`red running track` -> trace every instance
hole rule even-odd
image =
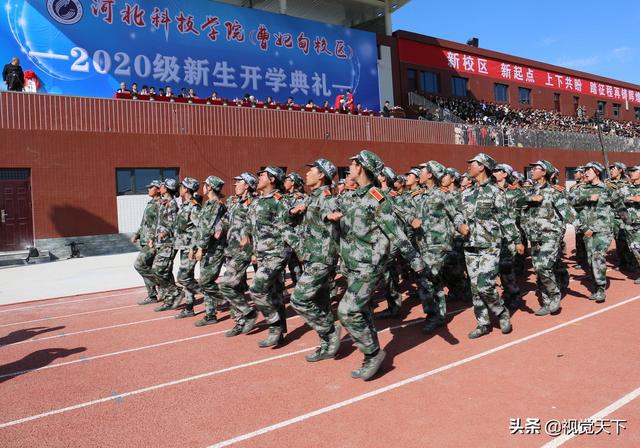
[[[570,447],[640,446],[640,356],[639,343],[640,288],[621,273],[610,270],[611,285],[604,305],[587,300],[588,288],[574,279],[558,316],[535,317],[530,310],[538,308],[534,291],[525,296],[527,306],[513,316],[514,332],[505,336],[498,331],[472,342],[465,335],[476,325],[472,310],[463,304],[451,303],[452,320],[447,329],[429,337],[420,333],[422,309],[409,299],[404,305],[411,311],[403,320],[379,321],[380,340],[388,355],[381,375],[367,383],[350,378],[349,371],[360,364],[361,356],[345,335],[338,359],[309,365],[302,356],[313,350],[318,339],[296,315],[290,315],[286,345],[277,349],[259,349],[255,343],[264,336],[264,328],[246,336],[226,339],[222,333],[233,325],[225,311],[218,325],[195,329],[192,319],[174,320],[171,313],[154,313],[151,306],[134,305],[144,294],[142,289],[108,292],[0,307],[0,447],[99,447],[252,446],[266,447],[337,446],[343,447],[430,446],[542,446],[549,443]],[[603,424],[609,419],[612,434],[580,435],[566,440],[545,435],[546,422],[592,418]],[[510,419],[520,419],[524,428],[527,418],[540,420],[540,434],[522,434]],[[625,427],[617,434],[613,419]],[[526,287],[534,287],[534,277],[529,277]]]

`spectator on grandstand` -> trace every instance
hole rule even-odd
[[[195,92],[196,91],[192,88],[189,88],[187,96],[187,98],[192,99],[197,99],[199,98]]]
[[[131,93],[129,89],[127,88],[126,81],[125,83],[124,81],[120,83],[120,85],[119,89],[117,89],[116,93]]]
[[[316,106],[313,101],[312,99],[309,99],[306,105],[305,104],[305,109],[310,110],[314,109]]]
[[[157,93],[156,90],[154,86],[150,86],[148,92],[150,96],[154,96],[158,94]]]
[[[189,97],[188,94],[187,89],[183,87],[181,90],[180,94],[177,96],[180,98],[185,98],[185,99]]]
[[[164,88],[159,88],[158,91],[157,96],[163,97],[165,96],[165,92]]]
[[[286,102],[285,106],[289,108],[296,106],[296,102],[295,104],[293,97],[289,97]]]
[[[149,95],[149,89],[147,85],[143,85],[141,88],[140,93],[140,95]]]
[[[218,97],[218,93],[215,91],[214,91],[209,98],[209,100],[219,100],[220,98]]]
[[[265,101],[264,104],[267,105],[277,105],[276,101],[270,96],[268,96]]]
[[[6,85],[9,91],[22,91],[24,86],[24,74],[18,57],[13,57],[10,63],[5,65],[3,69],[3,80]]]
[[[138,84],[134,82],[131,87],[131,91],[130,92],[132,96],[136,96],[140,95],[140,93],[138,89]]]
[[[165,87],[165,92],[164,96],[172,99],[176,97],[175,96],[173,93],[171,86],[166,85],[168,86]]]
[[[326,110],[330,109],[330,104],[328,100],[325,100],[322,106],[322,108]]]
[[[390,117],[391,113],[391,106],[390,101],[386,100],[381,111],[381,115],[384,117]]]

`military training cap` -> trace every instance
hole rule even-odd
[[[626,171],[627,167],[624,163],[620,162],[613,162],[609,167],[610,169],[614,167],[619,169],[621,171]]]
[[[369,171],[375,175],[379,175],[384,167],[384,163],[380,157],[374,153],[366,149],[361,151],[355,156],[351,157],[350,160],[355,160],[362,166]]]
[[[171,178],[167,178],[161,183],[169,190],[175,192],[178,190],[178,183],[175,179]]]
[[[420,168],[418,167],[412,167],[412,168],[408,170],[405,174],[407,175],[412,174],[419,178],[420,176]]]
[[[523,174],[517,171],[513,171],[511,174],[512,177],[516,180],[520,182],[524,182],[525,180],[525,178]]]
[[[199,188],[199,182],[195,179],[191,177],[186,177],[182,180],[181,185],[188,189],[193,191],[197,191]]]
[[[487,168],[489,170],[493,170],[496,164],[496,161],[490,156],[484,153],[480,153],[476,155],[476,156],[469,160],[467,160],[467,163],[476,162],[481,164]]]
[[[554,172],[555,168],[549,161],[545,160],[538,160],[537,162],[533,163],[532,163],[528,166],[539,166],[545,170],[550,177]]]
[[[388,179],[391,183],[393,183],[397,180],[397,176],[398,177],[396,173],[391,167],[385,166],[382,171],[381,174],[382,175]]]
[[[627,169],[628,172],[636,171],[640,170],[640,165],[632,165],[634,166],[629,166]]]
[[[584,165],[585,169],[593,169],[597,171],[599,172],[597,173],[603,173],[605,169],[603,165],[596,161],[591,161]]]
[[[396,179],[396,181],[398,181],[405,185],[406,182],[406,176],[404,175],[398,175]]]
[[[243,172],[238,176],[234,177],[234,180],[243,181],[248,185],[251,190],[255,190],[257,186],[257,178],[252,174],[248,172]]]
[[[460,173],[457,169],[453,168],[448,168],[447,167],[446,172],[450,176],[456,181],[457,181],[461,178],[461,174]]]
[[[425,168],[431,173],[439,180],[446,174],[446,167],[434,160],[430,160],[430,161],[420,164],[420,168]]]
[[[494,167],[493,171],[503,171],[508,175],[512,175],[513,171],[513,167],[507,164],[498,164]]]
[[[303,188],[304,186],[304,182],[301,176],[296,172],[291,172],[284,178],[291,180],[294,184],[296,186],[299,188]]]
[[[161,186],[161,182],[158,180],[152,180],[147,186],[147,188],[155,187],[159,188]]]
[[[307,166],[312,167],[316,167],[320,171],[325,174],[326,177],[331,180],[335,177],[337,173],[337,169],[335,165],[330,161],[322,158],[318,159],[311,164],[307,164]]]
[[[581,166],[576,167],[575,172],[580,172],[584,173],[585,169],[585,167],[581,165]]]
[[[222,179],[216,176],[211,175],[207,177],[204,183],[211,187],[213,191],[217,192],[221,190],[225,183]]]
[[[283,183],[285,179],[285,174],[283,170],[279,167],[270,165],[266,167],[257,173],[258,175],[262,173],[263,172],[265,172],[272,176],[276,178],[276,179],[279,183]]]

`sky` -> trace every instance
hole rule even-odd
[[[393,29],[409,31],[461,43],[473,37],[479,38],[479,47],[552,64],[640,85],[640,4],[640,0],[536,0],[523,2],[518,0],[412,0],[392,15]]]

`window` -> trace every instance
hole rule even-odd
[[[619,118],[620,116],[620,109],[621,105],[619,104],[614,104],[612,105],[613,117],[615,118]]]
[[[467,85],[468,79],[454,76],[452,78],[452,95],[454,96],[463,97],[467,97]]]
[[[179,168],[117,168],[116,173],[117,195],[138,195],[147,193],[147,185],[154,180],[162,180],[168,178],[172,178],[179,180],[178,176]]]
[[[529,180],[532,178],[533,167],[531,166],[526,166],[523,170],[523,171],[525,174],[525,178]]]
[[[602,114],[603,116],[606,112],[606,102],[602,101],[598,101],[597,109],[598,113]]]
[[[576,167],[569,167],[565,168],[565,177],[567,182],[571,181],[575,181],[575,179]]]
[[[439,93],[440,91],[439,75],[435,73],[427,71],[421,72],[422,78],[422,90],[429,93]]]
[[[556,93],[554,93],[554,110],[557,112],[561,112],[560,99],[560,94]]]
[[[520,104],[530,105],[531,103],[531,89],[520,87],[519,90],[519,100]]]
[[[338,179],[345,179],[349,173],[349,167],[339,167],[337,168],[338,172]]]
[[[23,169],[15,168],[17,169],[9,168],[0,169],[0,180],[26,180],[30,178],[30,169]]]
[[[640,107],[635,107],[635,119],[639,121],[640,121]]]
[[[573,99],[573,104],[574,112],[577,116],[578,114],[578,110],[580,106],[580,97],[578,96],[574,96]]]
[[[408,89],[409,92],[414,92],[418,90],[417,70],[413,69],[408,69],[407,73]]]
[[[496,83],[494,87],[494,90],[495,100],[499,102],[508,102],[508,86],[503,84],[500,84]]]

